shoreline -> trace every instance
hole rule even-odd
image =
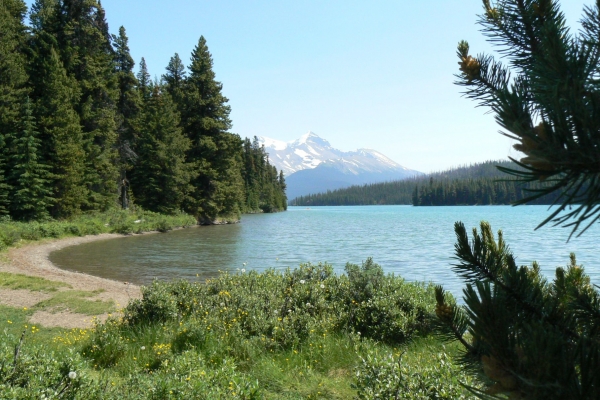
[[[71,290],[90,291],[101,290],[102,292],[93,298],[105,301],[113,300],[118,311],[123,308],[133,299],[141,298],[140,286],[125,282],[121,282],[78,272],[65,270],[58,267],[49,260],[50,253],[64,248],[94,241],[109,240],[127,237],[127,235],[112,233],[103,233],[103,234],[78,237],[69,237],[57,239],[48,239],[38,242],[31,242],[21,246],[9,248],[0,262],[0,272],[18,274],[36,277],[68,284]],[[56,313],[42,312],[33,315],[29,322],[49,327],[78,328],[88,328],[92,326],[94,317],[86,315],[71,313],[67,311]],[[31,302],[33,297],[40,294],[37,292],[21,291],[22,300]],[[94,319],[103,321],[110,315],[104,313]],[[160,233],[154,231],[143,234]],[[3,293],[9,290],[0,289]]]

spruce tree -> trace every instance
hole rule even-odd
[[[186,210],[198,217],[201,222],[212,222],[220,216],[231,217],[239,216],[243,202],[243,183],[241,175],[241,138],[228,132],[232,125],[229,118],[230,108],[227,104],[228,100],[222,93],[222,84],[215,80],[215,74],[212,68],[213,62],[204,38],[202,36],[192,53],[188,76],[184,86],[184,99],[181,112],[182,126],[185,134],[191,141],[191,147],[188,153],[188,161],[193,163],[199,173],[192,183],[194,190],[191,201],[187,203]]]
[[[6,152],[5,144],[7,137],[19,129],[18,123],[20,115],[20,108],[27,95],[27,86],[26,60],[25,56],[27,35],[23,20],[27,9],[25,3],[21,0],[5,0],[0,3],[0,216],[8,214],[8,197],[10,188],[6,182],[8,162]]]
[[[287,210],[287,201],[286,190],[287,186],[285,180],[284,173],[283,175],[283,170],[280,170],[279,175],[278,182],[277,180],[278,188],[278,193],[280,201],[279,207],[279,210]]]
[[[121,26],[119,30],[119,35],[113,37],[115,52],[115,70],[117,75],[119,90],[119,99],[117,105],[117,109],[120,117],[119,132],[119,140],[128,142],[131,146],[135,140],[136,134],[136,121],[139,115],[141,109],[139,92],[137,88],[138,82],[133,71],[135,63],[131,57],[125,28]]]
[[[170,59],[167,69],[167,73],[162,76],[163,80],[165,81],[167,90],[179,108],[182,108],[183,96],[183,86],[185,82],[186,75],[185,66],[177,53]]]
[[[30,62],[29,62],[31,93],[35,106],[34,112],[38,125],[42,147],[40,154],[44,163],[51,167],[51,178],[55,202],[50,214],[56,218],[68,217],[79,213],[82,206],[86,203],[88,190],[84,181],[85,169],[85,155],[83,139],[79,116],[73,107],[80,99],[79,86],[74,77],[69,77],[57,51],[58,42],[52,32],[52,21],[57,11],[55,0],[37,0],[32,7],[31,19],[33,36],[30,45]]]
[[[147,65],[144,58],[141,58],[140,64],[139,71],[137,75],[138,85],[138,90],[140,94],[142,100],[145,101],[150,98],[151,92],[150,88],[152,84],[150,76],[147,69]]]
[[[137,149],[138,156],[136,165],[132,175],[131,183],[136,202],[146,209],[157,212],[171,214],[181,210],[183,204],[191,190],[190,181],[193,175],[192,166],[186,162],[186,154],[190,146],[190,141],[182,133],[179,127],[179,116],[170,95],[159,85],[153,85],[151,96],[146,103],[141,121],[141,126]]]
[[[119,164],[120,174],[119,183],[120,203],[123,208],[127,208],[129,203],[128,194],[128,186],[127,171],[131,170],[136,159],[135,148],[135,144],[138,134],[138,127],[141,108],[141,100],[140,93],[137,87],[138,83],[133,71],[134,63],[129,51],[128,40],[124,27],[120,26],[119,35],[113,37],[115,49],[115,65],[119,88],[119,99],[117,105],[118,114],[117,125],[118,138],[117,143],[119,154]]]
[[[31,103],[27,97],[23,106],[19,130],[8,138],[8,160],[10,168],[10,172],[7,178],[11,188],[11,197],[10,211],[12,217],[19,220],[37,220],[49,218],[49,209],[54,200],[51,196],[52,192],[50,185],[48,166],[42,163],[39,156],[41,143],[39,139]]]
[[[470,56],[468,43],[463,41],[458,46],[460,71],[457,82],[466,88],[466,95],[491,108],[506,135],[520,141],[514,147],[526,155],[517,163],[526,170],[503,169],[523,180],[551,182],[522,202],[527,202],[547,193],[559,192],[558,207],[543,224],[550,220],[571,225],[573,230],[596,223],[600,209],[600,157],[597,149],[600,144],[600,111],[598,78],[600,67],[600,2],[585,9],[580,36],[571,35],[557,1],[547,0],[531,1],[509,0],[494,2],[483,0],[484,12],[480,19],[484,32],[506,57],[506,66],[489,55]],[[550,282],[542,276],[538,265],[518,266],[500,231],[496,239],[489,224],[482,222],[479,230],[474,230],[470,241],[463,223],[456,223],[455,230],[457,237],[455,271],[468,283],[464,292],[464,307],[454,304],[446,297],[442,288],[437,288],[437,313],[442,334],[448,338],[457,338],[465,346],[464,365],[481,370],[493,383],[485,393],[477,393],[483,398],[498,395],[511,398],[542,399],[600,399],[600,293],[577,263],[574,253],[565,268],[557,268],[554,280]]]
[[[119,95],[117,77],[114,73],[114,57],[107,34],[107,24],[104,18],[103,10],[95,0],[59,0],[54,27],[54,32],[58,42],[58,48],[67,73],[77,80],[81,95],[80,100],[75,106],[80,118],[83,132],[86,168],[85,173],[85,181],[88,187],[88,198],[85,205],[85,209],[98,210],[106,209],[116,204],[118,196],[117,186],[119,175],[117,164],[118,154],[116,150],[117,138],[117,110],[116,105]]]

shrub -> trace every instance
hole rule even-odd
[[[357,390],[357,399],[364,400],[387,399],[424,400],[437,399],[464,399],[471,398],[460,383],[465,382],[471,383],[472,379],[460,372],[458,366],[454,365],[448,355],[444,352],[433,353],[425,360],[414,360],[410,363],[405,362],[400,355],[396,356],[392,353],[380,354],[376,352],[370,352],[355,370],[356,382],[354,386]]]
[[[381,267],[369,260],[361,268],[349,265],[348,269],[354,271],[351,278],[334,275],[332,266],[304,264],[297,269],[280,272],[269,270],[259,274],[255,272],[232,274],[223,273],[217,278],[202,284],[180,281],[169,283],[154,282],[150,287],[143,288],[143,299],[132,301],[126,309],[124,319],[130,325],[159,323],[177,319],[192,319],[215,334],[229,335],[233,332],[245,338],[257,337],[264,338],[264,347],[269,348],[290,348],[298,345],[312,335],[321,335],[325,333],[359,331],[363,336],[392,343],[401,343],[419,334],[429,332],[429,316],[433,311],[435,300],[432,287],[408,282],[393,276],[384,276]],[[179,347],[186,343],[185,334],[180,339]]]
[[[109,319],[103,324],[98,324],[91,336],[90,341],[84,348],[83,353],[94,361],[95,366],[103,368],[114,366],[124,354],[125,344],[123,340],[120,324],[116,319]]]
[[[399,343],[409,339],[417,332],[427,332],[431,329],[429,316],[432,310],[432,305],[435,300],[433,287],[417,283],[407,283],[403,279],[389,275],[385,275],[381,267],[370,258],[360,266],[349,264],[345,265],[349,281],[349,288],[346,301],[349,307],[347,315],[347,325],[364,336],[390,343]]]
[[[161,218],[156,224],[156,230],[160,232],[165,233],[173,229],[173,227],[165,218]]]
[[[146,323],[145,324],[169,321],[176,318],[178,313],[177,300],[170,289],[171,285],[154,281],[150,287],[142,287],[142,299],[135,299],[130,302],[124,311],[124,320],[131,325]]]

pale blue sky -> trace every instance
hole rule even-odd
[[[346,0],[311,1],[305,0],[216,0],[212,1],[182,0],[158,1],[102,0],[111,32],[116,33],[121,25],[125,26],[130,42],[131,53],[137,64],[144,56],[152,76],[160,76],[172,55],[177,52],[186,63],[201,34],[205,36],[214,60],[214,69],[232,108],[233,131],[244,137],[262,135],[285,141],[293,140],[310,130],[329,140],[334,147],[349,150],[365,147],[379,150],[404,166],[426,172],[469,163],[519,155],[511,149],[511,141],[497,133],[498,128],[491,115],[460,95],[460,88],[453,84],[453,75],[458,69],[455,48],[460,39],[468,40],[474,53],[490,50],[476,24],[476,15],[482,11],[481,0],[423,0],[419,1],[381,0],[360,1]],[[577,26],[584,4],[592,4],[591,0],[562,0],[563,8],[571,25]]]

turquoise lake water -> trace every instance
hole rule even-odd
[[[468,229],[478,226],[481,220],[489,221],[494,231],[501,229],[519,264],[529,264],[536,259],[546,275],[552,278],[556,266],[567,265],[570,252],[574,252],[594,283],[600,284],[600,255],[597,250],[600,231],[598,224],[579,237],[567,242],[570,229],[548,226],[533,230],[548,214],[547,206],[487,206],[443,207],[381,206],[353,206],[349,207],[290,207],[287,213],[244,215],[240,224],[191,228],[162,234],[144,235],[99,241],[66,248],[51,254],[50,259],[59,267],[117,280],[148,285],[153,279],[166,280],[181,278],[201,281],[222,271],[278,269],[293,268],[304,262],[329,262],[341,273],[347,261],[359,264],[370,256],[388,272],[403,276],[407,279],[441,283],[455,294],[460,294],[463,284],[452,271],[455,237],[453,226],[455,221],[463,221]]]

